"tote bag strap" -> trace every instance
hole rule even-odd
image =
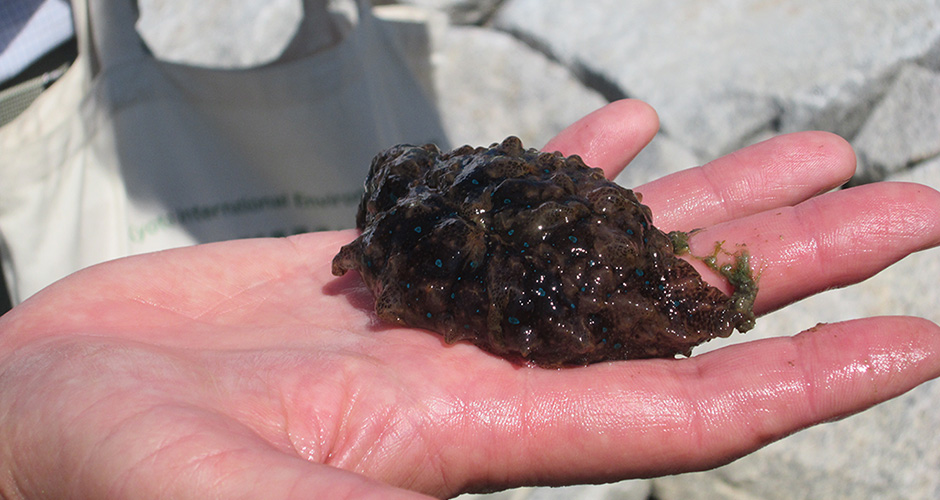
[[[310,13],[324,10],[322,4],[327,0],[302,0],[303,14],[295,35],[287,45],[281,55],[274,62],[290,61],[303,58],[323,49],[331,44],[337,43],[351,33],[346,33],[332,20],[324,16],[314,16]],[[356,18],[350,20],[355,24],[352,29],[360,29],[371,26],[373,19],[369,0],[355,0]]]
[[[88,75],[92,78],[112,67],[147,56],[148,52],[136,31],[135,23],[139,16],[139,11],[136,0],[72,0],[75,23],[75,29],[81,63],[86,65],[89,70]]]

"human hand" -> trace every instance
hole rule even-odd
[[[804,427],[853,413],[895,396],[940,374],[940,327],[925,320],[905,317],[875,318],[818,326],[797,336],[742,343],[688,359],[614,362],[557,370],[520,367],[464,343],[448,346],[436,334],[378,323],[371,311],[372,299],[354,272],[337,279],[329,272],[332,257],[356,232],[342,231],[279,239],[232,241],[127,258],[83,270],[47,288],[0,319],[0,496],[39,498],[169,497],[174,498],[411,498],[517,485],[606,481],[703,469],[720,465]],[[940,244],[940,194],[920,185],[883,183],[827,193],[851,175],[855,158],[844,141],[823,132],[782,136],[638,188],[662,230],[704,228],[692,237],[692,253],[709,254],[716,240],[746,244],[761,275],[756,311],[763,314],[818,291],[862,280],[911,252]],[[583,119],[555,138],[546,149],[575,153],[614,176],[656,132],[656,115],[642,103],[621,100]]]

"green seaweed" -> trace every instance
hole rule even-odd
[[[737,251],[732,253],[723,249],[724,241],[715,243],[714,251],[710,254],[705,256],[697,256],[691,253],[689,246],[689,237],[699,230],[694,230],[689,232],[673,231],[668,234],[673,246],[675,255],[687,254],[691,257],[702,262],[708,267],[722,276],[727,280],[734,290],[731,297],[735,310],[745,315],[747,321],[736,328],[743,333],[755,327],[756,319],[753,308],[759,288],[759,275],[755,276],[750,265],[750,254],[746,247],[741,245]],[[723,254],[733,257],[733,262],[718,266],[718,257]]]

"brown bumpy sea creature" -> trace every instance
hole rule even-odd
[[[543,366],[580,365],[599,361],[689,355],[693,346],[712,338],[729,336],[734,328],[744,332],[754,325],[752,306],[757,287],[751,276],[746,253],[738,253],[736,263],[723,269],[737,290],[730,297],[704,282],[690,264],[676,257],[673,242],[685,233],[666,234],[651,225],[651,212],[633,192],[607,180],[600,169],[588,168],[579,157],[524,149],[518,138],[511,137],[488,148],[463,147],[444,154],[435,145],[393,147],[374,157],[356,221],[363,234],[339,251],[332,263],[332,273],[339,276],[356,269],[375,298],[375,311],[382,320],[441,333],[448,343],[464,340],[511,360]]]

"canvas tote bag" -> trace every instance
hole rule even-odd
[[[149,53],[134,27],[138,14],[136,0],[73,0],[80,55],[65,75],[15,120],[0,131],[0,253],[14,304],[79,268],[116,257],[184,245],[242,237],[277,236],[315,230],[351,227],[370,159],[377,151],[398,143],[445,142],[432,99],[427,95],[380,21],[373,17],[366,0],[358,2],[358,21],[336,46],[305,54],[305,37],[309,37],[309,19],[305,18],[284,56],[269,65],[243,70],[217,70],[158,61]]]

